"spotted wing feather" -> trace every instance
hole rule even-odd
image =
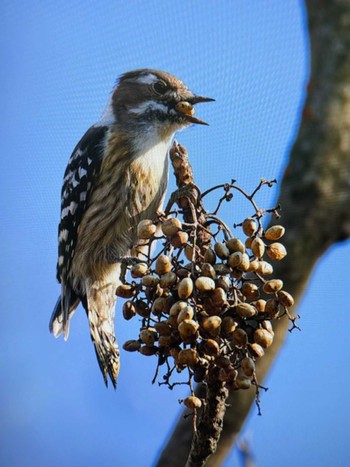
[[[107,126],[100,127],[91,127],[85,134],[75,148],[69,161],[64,175],[64,179],[61,194],[61,218],[58,231],[59,239],[57,271],[57,278],[59,282],[66,278],[69,271],[77,239],[77,234],[78,228],[86,209],[93,187],[94,180],[100,169],[101,164],[101,160],[106,134],[108,130]]]
[[[61,219],[59,224],[58,233],[59,244],[58,249],[57,278],[62,286],[61,298],[54,310],[50,322],[50,330],[57,336],[63,331],[67,339],[69,317],[78,305],[80,300],[84,300],[79,290],[74,290],[70,281],[70,270],[77,239],[79,225],[85,213],[94,185],[94,181],[100,170],[105,139],[108,131],[108,126],[92,126],[85,134],[74,149],[69,161],[65,172],[61,194]]]

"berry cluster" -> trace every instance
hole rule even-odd
[[[282,260],[286,255],[286,249],[280,241],[286,229],[276,224],[264,231],[261,221],[263,214],[253,202],[256,212],[236,227],[242,229],[242,239],[233,236],[229,228],[216,216],[208,215],[206,219],[212,219],[205,225],[180,221],[181,212],[176,212],[176,216],[161,217],[155,222],[145,219],[139,223],[137,233],[144,252],[139,261],[128,267],[132,278],[118,287],[117,295],[126,299],[123,308],[124,318],[128,320],[136,316],[141,317],[141,328],[138,338],[124,343],[123,348],[128,351],[137,351],[146,356],[158,355],[158,366],[165,365],[166,370],[163,383],[172,387],[175,383],[171,383],[174,372],[188,371],[188,381],[192,394],[184,400],[184,404],[194,411],[202,406],[202,400],[194,395],[191,382],[207,382],[209,378],[216,378],[232,390],[247,389],[255,385],[258,396],[259,388],[255,372],[255,362],[273,342],[274,336],[272,321],[286,314],[296,328],[294,321],[288,310],[294,303],[293,297],[283,289],[283,281],[273,277],[273,262]],[[204,245],[199,244],[197,237],[199,229],[205,229],[211,240]],[[152,245],[155,240],[162,243],[161,251],[153,256]],[[227,201],[229,188],[225,185]]]

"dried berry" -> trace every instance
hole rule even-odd
[[[281,304],[282,305],[286,307],[290,307],[294,305],[294,299],[292,295],[285,291],[281,290],[278,293],[278,298]]]
[[[221,309],[220,307],[215,306],[210,297],[208,296],[203,299],[203,303],[202,304],[204,309],[207,314],[211,316],[220,314],[222,310]]]
[[[177,364],[178,361],[178,357],[181,350],[182,349],[178,346],[174,347],[172,347],[169,352],[170,354],[174,359]]]
[[[237,266],[237,269],[244,272],[248,271],[250,264],[250,260],[248,254],[244,253],[242,255],[242,259],[241,263]]]
[[[168,256],[164,255],[160,255],[157,259],[156,261],[156,265],[155,270],[158,275],[162,275],[168,273],[171,269],[172,267],[171,262]]]
[[[154,327],[159,334],[159,335],[164,336],[170,336],[172,332],[172,328],[169,325],[169,324],[163,321],[164,322],[160,322],[156,323]]]
[[[193,291],[193,282],[191,278],[188,277],[181,280],[178,285],[178,290],[177,290],[179,298],[182,299],[186,299],[190,297]]]
[[[172,285],[176,284],[177,280],[177,275],[173,272],[171,271],[167,273],[162,275],[161,275],[159,283],[159,285],[163,288],[171,287]]]
[[[142,329],[140,333],[140,338],[143,343],[149,346],[153,346],[157,337],[157,333],[155,329],[148,327],[150,328]]]
[[[176,248],[180,248],[186,244],[188,240],[188,235],[186,232],[182,231],[178,231],[173,235],[171,236],[170,241],[172,245]]]
[[[122,284],[118,286],[116,290],[116,295],[122,298],[130,298],[134,296],[136,292],[135,293],[135,289],[132,285],[128,284]]]
[[[199,291],[204,292],[208,292],[215,289],[215,284],[214,280],[208,277],[204,276],[201,276],[197,278],[195,282],[195,286]]]
[[[211,248],[207,248],[204,254],[204,261],[213,265],[216,261],[216,256],[214,250]]]
[[[214,250],[217,256],[222,259],[226,259],[230,255],[230,251],[229,250],[225,244],[220,242],[216,242],[214,246]]]
[[[248,357],[245,357],[241,362],[241,367],[243,371],[244,374],[249,377],[253,375],[255,371],[255,364],[252,358]]]
[[[169,347],[172,343],[173,340],[171,336],[165,336],[163,335],[159,337],[158,341],[159,347]]]
[[[157,228],[151,220],[147,219],[140,221],[137,227],[137,235],[139,239],[150,239],[156,232]]]
[[[248,341],[248,336],[246,332],[242,329],[241,328],[237,328],[232,334],[232,338],[234,343],[239,347],[244,347],[247,345]]]
[[[216,287],[219,287],[223,289],[226,293],[229,292],[231,285],[230,279],[228,277],[224,276],[221,277],[215,281]]]
[[[140,278],[144,276],[148,271],[148,267],[146,263],[136,263],[131,269],[131,276],[134,278]]]
[[[141,346],[139,350],[140,353],[145,356],[150,356],[155,355],[158,351],[158,347],[154,346],[143,345],[145,346]]]
[[[244,282],[244,284],[242,286],[241,291],[244,296],[251,300],[255,300],[258,299],[259,295],[259,290],[257,285],[253,283],[249,282]]]
[[[220,317],[218,316],[209,316],[211,317],[204,318],[201,324],[201,327],[205,330],[210,333],[214,333],[218,332],[222,321]]]
[[[188,305],[180,311],[177,317],[177,322],[180,323],[181,321],[188,320],[192,320],[192,319],[194,315],[194,311],[192,306]]]
[[[242,389],[245,390],[250,388],[251,386],[251,380],[247,378],[239,377],[241,378],[237,378],[236,383],[238,389]]]
[[[274,319],[278,317],[279,315],[279,301],[274,298],[267,300],[265,304],[265,312],[269,318]]]
[[[263,256],[265,252],[265,245],[261,238],[257,237],[252,241],[251,248],[251,249],[253,253],[256,258],[261,259]]]
[[[237,327],[238,323],[237,322],[233,317],[229,316],[225,316],[222,320],[221,329],[222,333],[226,336],[233,333]]]
[[[247,270],[247,272],[254,272],[258,270],[259,266],[259,260],[258,262],[255,258],[254,260],[251,260],[249,266]]]
[[[199,326],[198,322],[191,319],[186,319],[182,321],[181,321],[178,327],[179,332],[182,338],[193,337],[191,336],[195,335],[199,327]]]
[[[201,268],[201,274],[204,276],[212,278],[214,280],[217,278],[215,270],[211,264],[209,263],[204,263]]]
[[[272,226],[268,229],[267,230],[264,235],[267,240],[278,240],[283,236],[285,232],[285,228],[283,226],[279,225],[276,225]]]
[[[219,372],[218,379],[223,382],[235,381],[237,377],[238,373],[234,368],[230,367],[225,367],[227,368],[221,368]]]
[[[195,349],[189,348],[191,349],[184,349],[179,352],[177,357],[177,361],[178,365],[187,365],[191,367],[192,368],[194,368],[198,362],[199,358],[197,351]]]
[[[263,312],[265,311],[266,301],[262,299],[259,299],[251,303],[258,311],[259,312]]]
[[[219,288],[215,288],[210,294],[210,298],[214,306],[219,307],[221,307],[227,303],[227,296],[225,292],[222,288],[218,287]]]
[[[194,396],[190,396],[183,400],[185,406],[190,409],[192,410],[200,408],[202,406],[202,402],[201,401],[198,397]]]
[[[259,261],[257,269],[257,272],[263,275],[269,275],[273,273],[273,268],[271,264],[265,261]]]
[[[157,277],[150,274],[143,276],[142,279],[141,283],[146,287],[156,287],[159,282],[159,280]]]
[[[263,291],[267,294],[272,294],[281,290],[283,286],[283,282],[281,280],[277,279],[273,279],[268,281],[263,285]]]
[[[166,220],[165,220],[161,227],[163,234],[169,238],[173,236],[175,234],[182,229],[182,225],[181,221],[177,218],[170,218]]]
[[[193,116],[195,112],[195,110],[191,104],[189,102],[185,101],[179,101],[175,106],[175,108],[177,111],[186,115]]]
[[[255,307],[247,303],[243,302],[235,306],[235,309],[238,315],[243,318],[250,318],[256,315],[257,313],[257,311]]]
[[[242,263],[243,255],[240,251],[236,251],[230,255],[228,259],[228,263],[231,268],[235,268],[241,264]]]
[[[197,365],[194,371],[193,377],[195,382],[197,383],[201,382],[206,378],[207,374],[207,368],[200,366]]]
[[[253,236],[257,231],[258,227],[256,222],[253,218],[249,217],[250,218],[247,218],[243,221],[242,226],[243,232],[249,237]]]
[[[201,349],[206,355],[213,356],[218,356],[220,353],[220,348],[218,343],[213,339],[205,339],[201,344]]]
[[[148,304],[142,300],[136,300],[134,303],[136,313],[140,316],[145,318],[150,316],[150,310]]]
[[[129,320],[136,315],[136,311],[133,302],[129,301],[126,301],[123,305],[123,315],[124,319]]]
[[[254,333],[254,338],[255,342],[265,349],[266,348],[267,348],[272,344],[273,340],[273,335],[265,329],[257,329]]]
[[[261,358],[264,354],[264,350],[261,345],[260,345],[256,343],[252,343],[254,344],[250,344],[250,349],[252,356],[253,356],[257,358]]]
[[[140,349],[141,345],[140,341],[136,340],[129,340],[125,342],[124,341],[123,348],[125,350],[131,352],[137,351]]]
[[[228,240],[227,239],[226,244],[227,246],[230,251],[230,252],[234,252],[239,251],[242,253],[245,253],[245,247],[241,240],[240,240],[237,238],[232,238]]]
[[[261,322],[262,327],[266,330],[271,334],[274,336],[274,333],[273,328],[271,322],[272,321],[266,320],[265,320]]]
[[[165,312],[166,308],[166,304],[167,298],[163,297],[157,297],[154,301],[152,305],[152,313],[157,316],[158,316]]]
[[[287,254],[287,252],[285,248],[281,243],[276,242],[271,244],[267,247],[267,255],[273,260],[280,260],[284,258]]]
[[[213,267],[217,275],[221,275],[223,276],[227,275],[230,271],[229,267],[226,264],[222,263],[218,263],[213,266]]]
[[[177,317],[181,310],[185,309],[188,305],[187,302],[181,301],[177,301],[171,306],[169,314],[172,316],[173,316]]]
[[[244,244],[246,248],[246,249],[250,249],[251,247],[251,246],[253,239],[252,237],[247,237],[244,243]]]
[[[231,276],[232,277],[238,280],[241,280],[243,276],[243,271],[240,271],[236,269],[235,269],[233,270],[232,270],[230,274]]]

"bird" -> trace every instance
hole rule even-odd
[[[120,355],[114,328],[116,289],[121,284],[120,273],[122,259],[128,256],[137,243],[137,224],[144,219],[153,219],[162,207],[168,183],[168,151],[176,132],[192,124],[208,124],[194,116],[194,104],[215,100],[194,94],[183,82],[168,72],[144,68],[122,74],[113,89],[101,118],[87,130],[73,151],[65,170],[61,194],[61,215],[58,230],[58,247],[57,278],[61,286],[61,293],[54,308],[49,325],[51,333],[56,337],[62,335],[68,340],[71,319],[80,302],[86,311],[91,338],[106,387],[109,379],[115,389],[120,365]]]

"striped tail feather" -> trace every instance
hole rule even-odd
[[[116,297],[115,291],[118,284],[116,281],[106,278],[105,280],[95,281],[91,284],[87,284],[86,290],[87,308],[87,312],[92,342],[93,342],[97,358],[106,386],[108,386],[108,375],[115,389],[120,365],[120,356],[119,349],[114,329],[114,324]]]
[[[120,365],[120,356],[118,344],[115,336],[114,325],[116,297],[116,289],[120,282],[119,277],[120,265],[116,264],[112,269],[110,274],[98,281],[92,281],[88,279],[85,282],[85,293],[78,296],[74,291],[69,284],[62,283],[62,288],[61,295],[58,300],[52,313],[49,325],[50,331],[56,338],[63,334],[66,341],[68,338],[69,332],[70,320],[79,304],[81,302],[86,311],[88,319],[91,337],[100,369],[105,383],[108,387],[108,375],[115,389]]]

